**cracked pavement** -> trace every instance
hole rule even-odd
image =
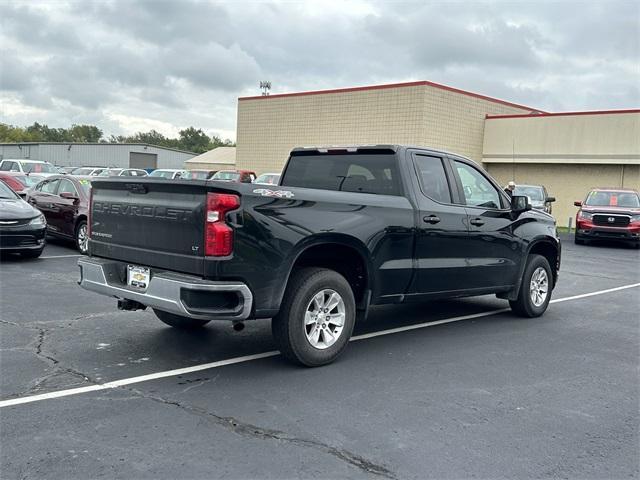
[[[639,289],[633,289],[553,305],[542,319],[525,320],[502,314],[352,343],[343,357],[333,365],[316,369],[297,368],[276,357],[95,392],[0,409],[0,475],[4,478],[392,478],[639,478],[638,351],[640,344]],[[149,312],[118,312],[113,300],[78,289],[75,257],[27,261],[5,258],[0,265],[0,398],[7,399],[94,384],[273,350],[268,320],[252,322],[240,333],[225,324],[210,325],[202,332],[176,332],[163,325]],[[561,282],[553,296],[558,298],[640,282],[640,253],[611,245],[581,247],[564,240]],[[357,334],[505,307],[505,303],[490,296],[473,299],[375,308],[369,321],[357,328]],[[46,256],[73,254],[66,244],[53,241],[44,252]]]

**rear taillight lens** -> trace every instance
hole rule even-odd
[[[238,195],[229,194],[209,193],[207,196],[207,204],[205,220],[205,256],[227,256],[232,254],[233,250],[233,231],[231,227],[225,223],[225,216],[227,212],[237,209],[240,205],[240,201]]]
[[[91,238],[92,222],[92,214],[93,194],[93,190],[94,189],[90,188],[88,211],[87,216],[88,216],[87,223],[87,235],[89,239]]]

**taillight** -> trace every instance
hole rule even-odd
[[[92,212],[93,194],[93,190],[90,186],[89,191],[90,189],[89,200],[88,210],[87,217],[88,215],[87,226],[87,235],[89,239],[91,238],[92,220]]]
[[[229,256],[233,251],[233,230],[225,222],[225,214],[230,211],[236,209],[240,206],[240,201],[238,195],[230,194],[207,193],[207,204],[205,220],[205,256]]]

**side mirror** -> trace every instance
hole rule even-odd
[[[551,203],[556,201],[556,198],[551,196],[546,198],[546,201]]]
[[[78,200],[78,197],[74,194],[70,192],[62,192],[60,195],[61,198],[72,200]]]
[[[582,205],[582,201],[574,201],[574,206],[581,207]]]
[[[532,207],[527,196],[519,195],[513,195],[511,198],[511,208],[513,212],[520,213],[526,211],[531,210]]]

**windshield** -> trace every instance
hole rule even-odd
[[[123,170],[121,169],[109,169],[102,171],[98,176],[102,177],[109,176],[116,176]]]
[[[91,187],[91,183],[89,180],[85,179],[79,179],[78,182],[82,190],[86,197],[89,197]]]
[[[58,173],[54,166],[46,162],[41,163],[22,163],[22,166],[25,173]]]
[[[533,186],[516,186],[514,194],[520,196],[527,196],[532,201],[543,202],[545,199],[543,195],[543,189],[539,187]]]
[[[158,177],[172,179],[174,175],[174,171],[160,170],[156,170],[149,174],[149,176],[154,177]]]
[[[224,171],[220,171],[215,174],[212,178],[214,180],[220,180],[235,181],[240,178],[240,174],[236,172]]]
[[[13,190],[2,181],[0,181],[0,199],[15,199],[17,196]]]
[[[610,206],[632,208],[636,208],[640,207],[640,199],[637,193],[620,191],[591,191],[584,203],[587,206],[599,207]]]
[[[205,171],[187,171],[181,178],[188,179],[201,180],[205,180],[209,178],[209,172]]]

